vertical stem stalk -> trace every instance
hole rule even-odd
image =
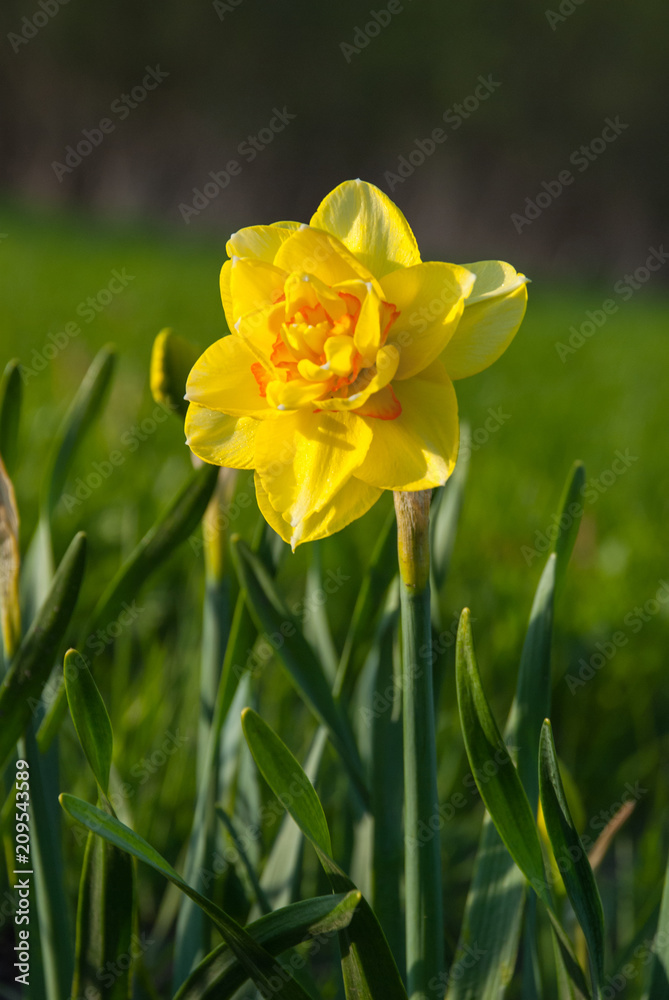
[[[431,491],[396,492],[394,496],[398,531],[398,552],[400,573],[403,680],[406,938],[408,993],[411,1000],[426,1000],[435,994],[428,983],[443,972],[443,925],[440,839],[433,825],[438,809],[433,687],[431,662],[429,512]]]

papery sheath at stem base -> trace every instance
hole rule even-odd
[[[429,536],[429,513],[432,490],[410,492],[393,492],[398,529],[398,554],[400,574],[403,583],[414,591],[421,591],[428,585],[430,565]]]

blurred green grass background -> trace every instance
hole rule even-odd
[[[480,665],[498,720],[503,720],[510,704],[531,601],[545,557],[527,555],[550,526],[572,460],[583,459],[590,487],[584,502],[584,517],[566,588],[556,612],[553,721],[559,750],[582,799],[584,824],[619,800],[627,781],[647,789],[629,826],[639,873],[638,898],[661,874],[660,817],[666,818],[667,790],[657,779],[669,763],[669,690],[666,683],[669,601],[652,614],[642,609],[669,577],[669,439],[666,428],[669,299],[652,278],[625,302],[612,290],[622,273],[597,284],[556,284],[546,273],[533,275],[527,317],[511,349],[489,371],[456,385],[462,418],[470,424],[474,441],[464,506],[450,575],[440,601],[446,632],[463,606],[471,607]],[[69,493],[116,449],[124,460],[88,497],[56,512],[55,541],[58,559],[75,531],[84,527],[92,542],[80,621],[120,562],[188,475],[190,460],[181,427],[170,417],[141,439],[134,430],[155,411],[147,380],[154,336],[166,325],[203,348],[227,332],[217,286],[227,235],[184,238],[162,228],[140,228],[13,207],[3,214],[1,343],[3,364],[15,355],[36,371],[35,355],[72,321],[82,330],[26,381],[21,461],[16,480],[24,548],[36,523],[39,479],[58,423],[97,349],[111,340],[118,347],[119,361],[110,399],[78,458]],[[119,773],[136,789],[128,802],[137,830],[173,861],[188,835],[193,800],[197,683],[203,576],[200,556],[186,543],[140,594],[137,622],[111,649],[97,675],[113,719]],[[357,591],[356,584],[390,504],[389,495],[365,518],[322,544],[324,566],[351,578],[327,601],[335,644],[340,647]],[[270,662],[257,686],[261,711],[301,754],[314,727]],[[446,675],[442,693],[442,794],[464,773],[453,690],[453,642],[444,636]],[[482,807],[478,804],[460,830],[445,831],[446,848],[455,864],[447,875],[464,891]],[[561,360],[555,347],[610,297],[620,308],[574,353]],[[301,599],[309,553],[306,546],[283,560],[279,579],[289,602]],[[566,681],[619,630],[628,639],[587,682],[576,687]],[[107,286],[114,268],[133,278],[89,323],[76,310]],[[163,766],[146,774],[139,762],[177,728],[189,739]],[[78,754],[68,721],[63,787],[86,796],[88,778],[67,766]],[[257,514],[250,510],[231,528],[249,536]],[[629,457],[622,473],[611,475],[618,451]],[[458,905],[448,919],[452,934],[459,927]],[[443,246],[424,258],[447,256]],[[79,868],[70,867],[73,892]],[[156,900],[144,899],[144,915]]]

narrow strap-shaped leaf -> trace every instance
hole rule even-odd
[[[351,922],[361,897],[359,892],[352,892],[319,897],[295,903],[275,911],[248,925],[246,929],[250,936],[275,956],[307,940],[315,940],[320,943],[331,935],[347,927]],[[194,970],[175,995],[174,1000],[229,1000],[248,977],[228,946],[223,944],[212,951]]]
[[[0,452],[8,474],[12,475],[16,466],[18,455],[18,439],[22,398],[22,384],[19,359],[12,359],[5,367],[0,385]]]
[[[380,531],[368,565],[361,582],[339,663],[334,690],[335,697],[348,696],[352,682],[351,664],[353,652],[361,642],[363,630],[367,627],[374,608],[378,606],[378,599],[396,572],[396,540],[394,511],[391,509]]]
[[[573,1000],[592,1000],[592,996],[583,972],[575,955],[573,947],[556,914],[552,909],[547,908],[546,912],[550,920],[554,943],[556,950],[556,960],[559,966],[559,971],[567,978],[567,987]]]
[[[213,806],[216,796],[216,786],[208,756],[208,750],[217,692],[226,645],[230,632],[231,602],[231,574],[227,571],[227,522],[222,519],[220,505],[231,500],[238,474],[236,470],[220,469],[214,491],[205,511],[202,526],[202,552],[204,557],[205,575],[199,679],[199,712],[197,736],[197,757],[196,786],[208,799],[204,822],[197,804],[193,812],[194,828],[189,841],[183,869],[187,881],[199,888],[197,871],[204,868],[205,856],[214,850]],[[180,899],[173,953],[172,976],[173,987],[177,988],[185,979],[197,958],[208,948],[208,931],[202,911],[187,896]],[[152,390],[155,398],[160,402],[154,382],[154,371],[152,358]],[[172,391],[178,391],[178,382]]]
[[[560,869],[565,887],[576,916],[585,936],[590,956],[593,985],[596,997],[603,984],[604,966],[604,920],[602,906],[596,882],[584,847],[572,820],[562,785],[550,723],[546,719],[541,732],[539,771],[541,802],[547,829],[554,855],[561,862]]]
[[[100,971],[116,964],[119,956],[133,955],[132,942],[134,912],[135,876],[133,859],[125,852],[89,832],[84,855],[78,899],[72,996],[77,997],[100,990]],[[85,660],[77,650],[72,649],[65,655],[64,670],[67,699],[76,733],[101,792],[107,796],[113,749],[113,735],[106,707],[91,675]],[[104,1000],[125,1000],[130,993],[131,965],[129,961],[105,988]],[[114,817],[112,806],[105,801],[104,810]]]
[[[335,893],[355,891],[356,886],[331,858],[329,830],[317,793],[296,759],[275,732],[253,710],[245,709],[242,719],[245,736],[258,767],[273,791],[314,847]],[[341,933],[342,949],[342,965],[347,997],[356,1000],[408,1000],[395,962],[379,923],[367,901],[362,897],[354,918],[348,928]]]
[[[444,486],[436,492],[436,504],[433,499],[431,529],[431,569],[433,577],[435,598],[444,584],[447,577],[456,537],[457,526],[464,497],[464,490],[467,478],[471,451],[470,444],[470,431],[468,425],[462,423],[460,427],[460,446],[455,471]]]
[[[199,780],[191,829],[184,866],[186,881],[197,884],[198,872],[204,867],[207,850],[208,835],[214,814],[213,807],[217,792],[221,762],[219,758],[220,742],[225,729],[232,721],[229,716],[243,674],[238,665],[244,662],[244,652],[252,646],[256,636],[256,630],[249,614],[244,596],[240,593],[237,597],[216,694],[213,716],[209,730],[201,771],[204,780]],[[175,939],[175,960],[173,970],[173,983],[180,986],[189,972],[199,947],[201,923],[189,898],[179,908]]]
[[[483,690],[475,656],[471,632],[469,609],[463,609],[458,630],[456,656],[456,677],[458,701],[464,742],[472,772],[481,796],[503,842],[526,879],[539,887],[537,891],[543,898],[547,898],[546,891],[541,889],[545,878],[540,843],[532,811],[518,774],[492,714]]]
[[[212,466],[205,466],[195,472],[121,567],[101,596],[91,617],[84,628],[80,646],[85,649],[87,638],[94,634],[96,629],[114,620],[122,609],[123,602],[132,600],[146,580],[169,555],[182,542],[194,531],[202,516],[216,484],[218,469]],[[65,707],[65,692],[61,684],[48,710],[38,733],[38,743],[42,752],[49,746],[63,718]]]
[[[86,542],[84,533],[78,533],[73,539],[58,568],[45,601],[18,649],[11,666],[0,687],[0,767],[4,766],[12,749],[24,730],[38,704],[42,690],[49,676],[73,612],[82,583],[85,563]]]
[[[371,817],[364,815],[355,830],[358,850],[354,855],[357,867],[354,871],[354,879],[359,885],[369,884],[369,900],[381,923],[400,971],[404,972],[405,929],[401,887],[404,876],[404,841],[403,818],[404,789],[402,727],[402,689],[401,666],[397,631],[399,594],[398,586],[391,586],[374,638],[360,673],[351,706],[356,723],[358,745],[368,773],[371,796]]]
[[[47,518],[54,509],[59,500],[75,454],[101,408],[112,377],[115,364],[115,350],[110,344],[100,350],[91,364],[75,395],[56,435],[45,482],[45,490],[43,504]]]
[[[456,681],[463,736],[473,775],[482,798],[499,835],[517,866],[545,905],[564,961],[570,976],[584,997],[590,996],[583,973],[574,956],[571,944],[556,915],[544,869],[541,848],[533,813],[518,774],[490,710],[483,690],[473,647],[468,608],[461,615],[456,652]]]
[[[554,543],[554,551],[557,557],[557,564],[555,588],[556,594],[561,593],[565,580],[567,567],[576,541],[584,509],[582,500],[585,483],[585,468],[582,462],[575,460],[566,483],[558,510],[561,512],[558,524],[558,533]]]
[[[319,600],[319,595],[324,593],[323,586],[321,543],[317,541],[310,546],[311,554],[311,562],[307,572],[304,603],[309,613],[304,616],[303,634],[318,657],[322,668],[331,687],[335,679],[339,660],[334,644],[324,601]]]
[[[457,953],[463,957],[467,942],[478,941],[484,953],[477,962],[461,966],[462,975],[449,981],[448,1000],[464,1000],[473,993],[482,1000],[498,1000],[510,982],[518,950],[525,897],[525,881],[508,854],[490,818],[485,815]],[[576,462],[567,479],[560,504],[554,555],[549,556],[534,597],[520,663],[515,694],[504,733],[508,743],[516,748],[518,771],[532,807],[536,809],[538,798],[538,744],[543,719],[550,714],[551,679],[550,668],[551,640],[556,577],[563,582],[583,511],[580,499],[584,476],[583,465]]]
[[[283,742],[253,709],[245,709],[242,715],[243,730],[251,752],[265,780],[311,842],[325,854],[332,854],[332,848],[328,824],[319,798],[311,782],[296,759]]]
[[[5,658],[7,662],[11,660],[21,639],[21,615],[19,591],[20,563],[19,534],[19,518],[14,489],[0,453],[0,621]]]
[[[125,1000],[129,996],[132,965],[128,962],[118,963],[119,956],[133,956],[134,867],[133,860],[128,854],[89,832],[86,844],[80,883],[77,913],[74,974],[71,993],[72,997],[96,996],[100,994],[101,987],[100,972],[114,966],[118,973],[103,994],[105,1000]]]
[[[325,675],[299,628],[299,624],[286,610],[269,575],[259,560],[238,537],[232,540],[232,550],[236,569],[245,594],[250,612],[259,630],[275,638],[276,653],[296,688],[322,724],[327,727],[333,742],[365,802],[370,800],[364,779],[362,766],[354,739],[346,717],[334,700]]]
[[[99,600],[87,625],[86,635],[93,633],[97,627],[116,616],[124,601],[132,599],[147,579],[181,543],[188,539],[201,520],[215,488],[219,471],[217,467],[206,465],[194,472],[153,526],[144,536],[111,581]]]
[[[85,660],[77,650],[71,649],[66,654],[64,664],[65,687],[71,716],[80,743],[98,784],[104,794],[108,795],[109,777],[112,759],[113,743],[112,727],[106,707]]]
[[[653,953],[653,958],[649,990],[645,1000],[664,1000],[669,994],[669,861],[665,873],[662,897]]]
[[[308,995],[295,981],[285,973],[277,975],[281,970],[273,956],[257,942],[237,922],[214,903],[208,900],[186,883],[171,865],[141,837],[118,820],[76,797],[63,793],[60,797],[61,805],[72,818],[120,849],[136,857],[157,871],[194,900],[217,926],[224,939],[246,971],[264,996],[274,996],[283,1000],[308,1000]]]
[[[57,784],[58,760],[53,750],[49,755],[40,755],[36,748],[32,724],[28,724],[24,738],[19,742],[19,753],[30,764],[30,864],[33,874],[29,877],[34,895],[36,921],[30,918],[30,944],[40,951],[44,977],[44,1000],[59,1000],[67,994],[72,978],[72,938],[62,848],[62,827],[60,811],[57,807]]]
[[[556,557],[553,553],[547,561],[535,594],[521,657],[516,693],[507,723],[506,736],[517,748],[516,761],[519,775],[532,809],[536,813],[538,802],[538,770],[539,744],[542,724],[550,709],[551,687],[551,646],[556,565]]]
[[[249,858],[243,842],[232,819],[221,806],[217,804],[216,812],[232,841],[242,867],[255,895],[256,901],[264,914],[270,913],[272,908],[263,890],[254,867]]]
[[[299,879],[300,865],[304,840],[300,827],[292,821],[290,813],[285,812],[260,877],[260,885],[274,907],[286,906],[294,897]],[[304,770],[314,785],[316,780],[327,741],[327,730],[321,725],[315,735],[304,765]]]

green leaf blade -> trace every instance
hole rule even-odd
[[[242,714],[242,724],[245,737],[258,767],[268,784],[305,834],[317,848],[331,856],[332,848],[328,826],[322,806],[314,788],[298,762],[283,742],[255,711],[247,707]]]
[[[71,993],[72,997],[95,995],[100,991],[100,970],[115,966],[119,973],[104,995],[106,1000],[126,1000],[130,992],[132,964],[121,967],[118,963],[119,956],[133,956],[132,942],[134,905],[134,866],[132,857],[90,833],[86,845],[80,883],[77,917],[74,973]]]
[[[84,533],[78,533],[73,539],[58,568],[45,601],[18,649],[11,666],[0,687],[0,767],[4,765],[14,745],[30,720],[57,656],[58,649],[70,622],[83,580],[86,554],[86,541]]]
[[[83,630],[84,636],[81,646],[100,627],[115,619],[123,607],[124,601],[131,601],[148,578],[179,544],[186,540],[195,529],[203,515],[215,487],[218,473],[218,467],[205,465],[194,473],[123,564],[101,596],[91,617]],[[39,748],[44,752],[51,743],[61,723],[65,708],[65,691],[61,685],[51,704],[38,733]]]
[[[568,475],[562,496],[554,552],[549,556],[535,593],[522,652],[514,699],[504,732],[507,742],[517,747],[518,772],[532,808],[536,808],[538,800],[538,758],[540,733],[544,718],[550,714],[551,692],[551,647],[554,603],[557,591],[563,587],[567,568],[583,512],[582,497],[585,475],[583,464],[577,461]],[[490,818],[485,816],[471,886],[468,895],[458,952],[462,954],[467,941],[478,941],[485,944],[485,956],[449,984],[448,1000],[467,1000],[472,994],[483,1000],[499,1000],[511,980],[517,959],[525,897],[524,879],[509,856]]]
[[[10,476],[14,471],[19,457],[18,440],[23,389],[19,359],[13,359],[6,365],[0,385],[0,455],[4,461],[5,467]]]
[[[54,440],[54,446],[45,483],[44,506],[47,517],[53,512],[60,498],[75,455],[85,436],[91,427],[102,407],[113,375],[116,358],[114,349],[110,344],[101,349],[93,360],[73,399]]]
[[[284,1000],[309,1000],[308,995],[292,978],[282,979],[279,988],[273,981],[280,970],[274,958],[260,945],[229,915],[186,883],[171,865],[141,837],[114,817],[67,793],[60,795],[61,806],[72,818],[120,849],[136,857],[157,871],[196,902],[217,926],[225,940],[258,988]]]
[[[587,942],[593,973],[593,984],[602,987],[604,971],[604,918],[600,896],[586,852],[571,817],[560,775],[550,722],[545,720],[541,735],[539,776],[542,808],[551,845],[556,858],[562,862],[560,870],[568,896]]]
[[[298,624],[286,610],[269,575],[258,558],[253,554],[240,538],[231,539],[234,564],[251,614],[260,632],[285,637],[285,641],[277,644],[277,656],[287,671],[294,685],[321,723],[326,726],[333,742],[365,802],[369,802],[369,794],[364,780],[362,764],[347,718],[335,702],[329,685],[320,665],[302,634]]]
[[[256,714],[246,709],[243,724],[251,752],[261,772],[274,792],[314,847],[335,893],[346,893],[358,889],[351,880],[332,859],[326,847],[330,842],[329,830],[316,792],[300,765],[280,739]],[[342,932],[342,965],[347,997],[359,1000],[407,1000],[407,995],[385,936],[375,915],[363,896],[354,919],[346,930]],[[271,765],[272,755],[277,755],[280,765]],[[301,801],[302,797],[308,800],[306,807]]]
[[[64,666],[65,688],[71,715],[76,732],[91,769],[102,792],[107,796],[113,749],[113,739],[111,723],[103,700],[93,679],[85,659],[76,649],[70,649],[65,657]]]
[[[560,518],[558,522],[558,534],[555,540],[554,549],[557,559],[557,566],[555,588],[558,594],[563,590],[568,564],[575,544],[584,510],[581,500],[585,485],[586,476],[584,464],[580,461],[575,461],[565,485],[559,507],[560,512]]]
[[[331,935],[346,928],[352,920],[361,897],[359,892],[353,891],[347,893],[335,894],[298,902],[275,911],[247,926],[246,930],[255,940],[275,956],[307,940]],[[193,971],[177,992],[173,1000],[229,1000],[248,977],[230,949],[223,943],[212,951]]]
[[[483,690],[474,652],[469,619],[469,612],[466,608],[462,613],[458,631],[456,657],[456,681],[463,736],[468,757],[477,786],[493,822],[513,859],[528,881],[537,886],[539,892],[543,894],[544,872],[541,849],[533,814],[516,769],[493,717]],[[488,778],[487,770],[492,766],[494,773]]]

